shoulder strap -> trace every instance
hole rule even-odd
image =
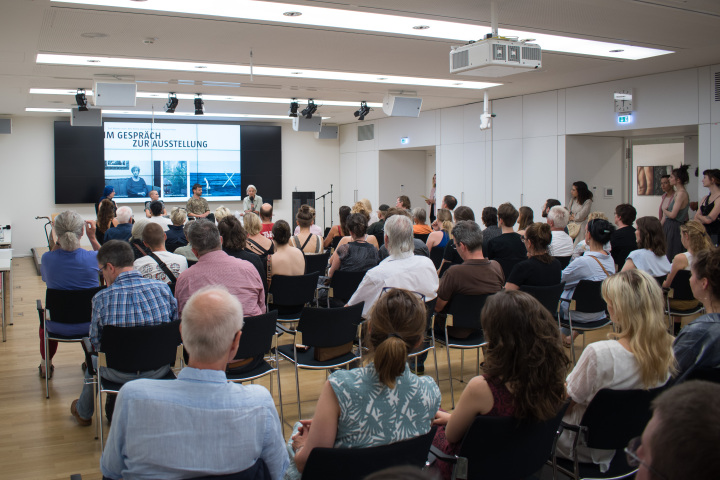
[[[309,240],[314,236],[311,234],[309,234],[306,240],[300,248],[300,250],[304,252],[304,249],[309,242]],[[299,239],[296,235],[296,247],[299,243]]]
[[[590,255],[589,256],[595,260],[602,269],[606,275],[607,277],[611,276],[611,275],[605,268],[601,263],[597,257]]]
[[[247,238],[247,241],[251,243],[261,251],[263,252],[263,255],[267,255],[269,251],[263,248],[263,247],[253,240],[249,238]]]
[[[160,258],[151,251],[148,255],[155,260],[166,275],[170,279],[171,283],[175,283],[177,279],[173,272],[169,268]]]

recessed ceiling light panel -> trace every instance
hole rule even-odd
[[[252,0],[169,0],[135,1],[119,0],[51,0],[60,3],[68,3],[172,13],[209,16],[308,25],[348,30],[379,32],[400,35],[410,35],[461,41],[474,41],[484,38],[491,30],[490,26],[484,26],[393,15],[329,8]],[[544,51],[554,51],[577,54],[637,60],[672,53],[671,51],[553,35],[547,35],[533,32],[506,30],[501,27],[501,34],[508,37],[535,38]],[[299,13],[300,8],[302,15],[286,15],[286,13]],[[610,52],[615,49],[624,49],[624,52]],[[416,29],[416,25],[429,28]]]

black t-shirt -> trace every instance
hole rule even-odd
[[[521,260],[527,258],[527,251],[521,236],[517,233],[513,232],[503,234],[490,240],[488,244],[488,253],[487,257],[490,259],[519,259]]]
[[[544,263],[535,257],[531,257],[520,262],[513,268],[507,283],[512,283],[518,286],[553,286],[561,283],[562,268],[560,262],[553,258],[550,263]]]
[[[463,261],[457,250],[456,246],[454,244],[454,239],[450,239],[446,245],[444,251],[443,259],[452,264],[462,264]]]
[[[635,236],[636,229],[630,225],[626,227],[620,228],[612,232],[610,241],[611,247],[611,255],[614,261],[618,266],[618,270],[621,270],[629,254],[633,251],[637,249],[636,237]]]

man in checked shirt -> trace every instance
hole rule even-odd
[[[92,302],[92,318],[89,333],[90,341],[95,351],[100,351],[100,340],[103,327],[109,325],[121,327],[150,326],[178,320],[177,303],[166,283],[144,278],[133,267],[134,255],[129,243],[117,240],[110,240],[102,246],[97,255],[98,264],[108,287],[94,295]],[[71,403],[71,413],[82,427],[91,425],[94,408],[93,386],[90,382],[89,368],[86,372],[86,382],[79,398]],[[130,374],[121,372],[108,368],[102,368],[100,372],[102,377],[114,382],[122,383],[139,378],[161,378],[168,373],[171,366],[167,365],[155,370]],[[106,410],[110,419],[114,402],[108,402]],[[97,357],[93,357],[94,364]]]

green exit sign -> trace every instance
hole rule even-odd
[[[620,124],[629,124],[633,122],[633,118],[631,114],[627,114],[625,115],[618,115],[617,119],[617,123]]]

